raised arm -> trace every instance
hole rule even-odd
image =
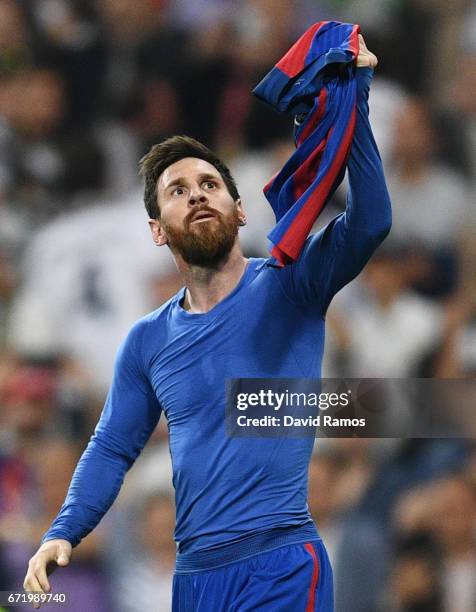
[[[283,270],[284,274],[288,274],[292,293],[295,300],[318,307],[324,315],[334,294],[354,278],[363,268],[376,248],[389,232],[391,224],[391,206],[381,161],[368,118],[368,103],[369,89],[374,69],[370,67],[359,67],[357,71],[357,111],[355,132],[348,162],[349,188],[345,212],[334,219],[318,233],[307,240],[298,262]]]
[[[24,584],[24,589],[47,592],[50,588],[46,573],[46,566],[51,562],[61,565],[67,565],[72,549],[96,526],[117,497],[125,475],[143,448],[157,424],[160,416],[161,409],[144,371],[142,363],[141,331],[139,323],[130,333],[120,348],[117,356],[113,382],[100,419],[93,435],[76,468],[63,506],[45,536],[39,549],[30,561]]]

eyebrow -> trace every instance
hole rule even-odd
[[[212,180],[217,181],[221,177],[208,173],[202,173],[198,175],[199,180],[202,182],[206,180]],[[179,178],[173,180],[164,187],[164,191],[168,190],[168,189],[177,185],[181,184],[187,180],[185,177],[177,177]]]

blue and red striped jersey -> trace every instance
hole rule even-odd
[[[343,178],[355,128],[357,95],[355,60],[358,54],[359,45],[358,40],[359,26],[329,21],[324,21],[315,24],[308,29],[255,88],[253,93],[280,112],[296,115],[305,114],[304,119],[297,124],[295,132],[296,150],[278,174],[274,176],[264,188],[264,192],[275,213],[277,224],[268,236],[272,244],[271,253],[281,266],[297,260],[312,226]]]

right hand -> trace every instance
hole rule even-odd
[[[48,579],[48,575],[58,566],[64,567],[68,565],[70,561],[72,552],[72,547],[69,541],[61,539],[53,539],[42,544],[38,550],[29,561],[28,566],[28,570],[22,587],[27,591],[31,591],[43,593],[48,593],[51,588]],[[32,605],[35,609],[40,607],[40,603],[36,603]]]
[[[360,33],[358,36],[359,42],[359,51],[357,59],[357,67],[368,67],[373,69],[378,65],[378,60],[375,54],[370,51],[367,47],[363,37]]]

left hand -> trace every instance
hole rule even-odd
[[[364,37],[360,34],[358,35],[359,41],[359,52],[356,63],[357,67],[369,67],[373,69],[377,66],[378,62],[376,55],[369,51],[365,43]]]

